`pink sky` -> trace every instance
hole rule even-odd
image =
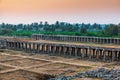
[[[120,0],[0,0],[0,23],[4,22],[7,23],[16,23],[14,24],[21,23],[29,23],[33,22],[48,21],[49,23],[53,23],[58,20],[58,21],[62,21],[74,23],[80,22],[79,23],[85,22],[86,23],[106,23],[120,23]]]

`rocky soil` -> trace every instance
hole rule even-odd
[[[95,80],[94,79],[95,78],[97,78],[103,80],[120,80],[120,69],[109,69],[103,68],[99,68],[95,70],[85,71],[87,72],[81,72],[76,74],[72,76],[60,76],[56,78],[48,79],[51,80],[74,80],[75,79],[76,80],[77,78],[81,79],[79,78],[94,78],[93,79],[92,79],[89,80]],[[87,80],[88,80],[90,79],[88,79],[84,79]]]

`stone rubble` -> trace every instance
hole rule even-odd
[[[72,76],[61,76],[56,78],[48,79],[51,80],[71,80],[77,78],[101,78],[103,80],[120,80],[120,69],[109,69],[103,68],[99,68],[95,70],[85,71],[87,72],[81,72],[76,74]]]

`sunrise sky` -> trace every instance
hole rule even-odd
[[[73,23],[83,23],[81,22],[88,23],[99,23],[104,24],[113,23],[117,24],[120,23],[120,0],[0,0],[0,23],[4,22],[7,23],[11,23],[15,24],[22,23],[29,23],[33,22],[48,21],[49,23],[53,23],[56,21],[68,22]]]

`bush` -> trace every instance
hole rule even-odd
[[[14,32],[10,29],[1,29],[0,34],[1,35],[11,35],[12,32]]]

